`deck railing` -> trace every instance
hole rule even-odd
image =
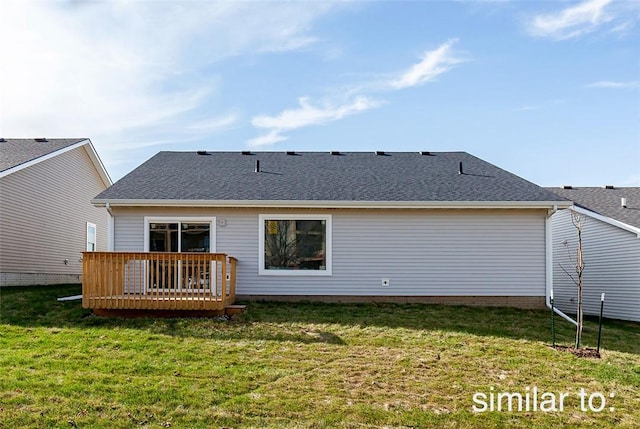
[[[235,296],[237,259],[222,253],[117,252],[83,252],[83,272],[82,303],[84,308],[99,309],[204,310],[221,310],[234,302]]]

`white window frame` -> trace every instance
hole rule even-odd
[[[209,245],[210,249],[209,253],[216,253],[216,217],[175,216],[167,217],[148,217],[144,216],[144,251],[149,253],[149,243],[150,233],[149,228],[151,223],[178,223],[178,237],[181,237],[181,224],[195,222],[206,223],[210,223],[210,241]],[[149,280],[147,275],[148,265],[148,261],[144,268],[144,294],[152,289],[149,284]],[[187,291],[206,291],[206,289],[188,287]],[[178,252],[182,252],[181,245],[181,241],[179,238],[178,243]],[[164,292],[168,289],[153,288],[154,291]],[[183,281],[179,276],[178,284]],[[209,289],[213,292],[213,287]],[[179,262],[179,268],[182,262]],[[181,273],[181,268],[178,272]],[[213,267],[214,262],[211,263]]]
[[[90,222],[86,222],[85,249],[86,251],[97,251],[97,228],[96,224]],[[90,228],[93,228],[94,234],[94,240],[96,240],[92,243],[94,247],[93,250],[89,249],[90,240],[89,242],[89,232]]]
[[[259,225],[258,230],[259,236],[258,275],[281,276],[332,276],[332,215],[328,214],[306,214],[292,213],[290,214],[259,214]],[[271,270],[265,269],[265,220],[325,220],[325,244],[326,248],[325,257],[325,270]]]
[[[149,227],[151,223],[178,223],[178,237],[181,237],[181,223],[189,223],[193,222],[210,223],[210,249],[209,253],[216,253],[216,217],[205,217],[183,216],[159,217],[150,217],[144,216],[144,251],[149,253],[149,242],[150,234]],[[178,251],[181,252],[181,240],[178,240]]]

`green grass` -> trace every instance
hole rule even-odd
[[[56,297],[80,293],[78,286],[9,288],[0,289],[0,427],[181,428],[301,427],[306,428],[421,427],[636,427],[640,419],[640,324],[607,321],[603,329],[603,359],[587,359],[550,349],[550,316],[549,312],[426,305],[388,305],[248,303],[248,313],[228,322],[209,319],[116,319],[95,317],[76,302],[56,303]],[[473,393],[524,392],[535,385],[541,392],[570,393],[563,412],[472,412]],[[606,394],[608,402],[603,412],[580,411],[579,389]],[[573,326],[556,317],[558,341],[570,345],[574,336]],[[597,324],[589,319],[584,332],[584,345],[595,348]]]

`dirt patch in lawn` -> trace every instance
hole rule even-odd
[[[556,345],[551,348],[553,348],[560,351],[565,352],[571,353],[578,357],[591,358],[601,358],[600,353],[596,349],[590,348],[577,348],[568,346]]]

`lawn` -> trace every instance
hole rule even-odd
[[[550,312],[427,305],[321,304],[248,303],[248,313],[229,321],[209,319],[116,319],[95,317],[77,302],[56,302],[55,297],[79,294],[79,286],[0,288],[0,427],[127,428],[131,427],[216,428],[272,427],[325,428],[402,427],[634,427],[640,422],[640,324],[607,321],[603,329],[602,359],[580,358],[550,348]],[[513,403],[515,410],[473,412],[499,393],[532,393],[534,386],[538,389],[538,410],[517,411],[516,395],[501,402],[501,407]],[[567,345],[573,341],[573,326],[556,317],[557,339]],[[585,326],[584,345],[595,348],[598,325],[590,319]],[[553,396],[558,399],[565,393],[563,410],[551,411]],[[546,400],[546,411],[539,410],[542,400]],[[585,391],[582,411],[580,391]]]

